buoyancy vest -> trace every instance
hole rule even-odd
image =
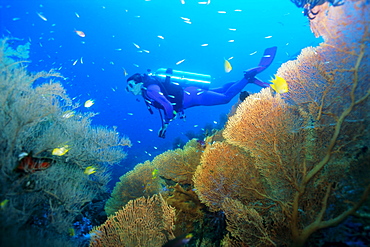
[[[163,82],[159,81],[156,77],[144,74],[143,79],[144,84],[142,90],[142,95],[144,99],[148,109],[151,114],[153,114],[152,106],[158,109],[163,109],[162,105],[153,99],[148,96],[147,91],[148,86],[155,84],[159,86],[161,91],[163,95],[171,104],[176,112],[183,112],[183,102],[184,92],[183,87],[177,84],[171,83],[170,77],[167,77]]]

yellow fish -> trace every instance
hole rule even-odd
[[[84,174],[89,175],[90,175],[96,172],[96,168],[93,166],[90,166],[86,167],[86,168],[84,172]]]
[[[157,178],[158,170],[159,169],[154,169],[152,172],[152,179],[156,179]]]
[[[64,145],[64,146],[57,148],[53,149],[52,154],[53,155],[59,156],[63,156],[65,154],[70,150],[68,145]]]
[[[75,237],[75,229],[72,227],[68,229],[69,235],[73,237],[74,235]]]
[[[9,201],[10,200],[6,199],[1,202],[0,203],[0,208],[2,209],[6,208],[5,207]]]
[[[84,103],[84,107],[88,108],[92,106],[93,104],[94,106],[95,101],[91,99],[88,100]]]
[[[232,69],[232,67],[230,63],[227,59],[224,58],[224,69],[226,73],[229,73]]]
[[[68,118],[66,119],[73,117],[75,115],[75,111],[69,110],[68,110],[64,112],[62,116],[64,118]]]
[[[270,82],[274,83],[270,85],[276,92],[280,94],[285,93],[287,93],[289,90],[288,85],[285,79],[281,77],[275,75],[275,79],[271,79]]]

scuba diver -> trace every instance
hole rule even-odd
[[[219,88],[208,89],[210,81],[210,75],[205,75],[185,72],[168,69],[160,69],[153,75],[152,73],[146,74],[137,73],[131,76],[127,80],[127,84],[126,91],[136,95],[142,95],[151,114],[153,114],[152,106],[159,110],[162,122],[162,126],[158,133],[159,138],[165,138],[165,134],[169,123],[177,117],[181,119],[185,120],[184,109],[196,106],[211,106],[229,103],[248,83],[253,83],[262,87],[267,87],[271,84],[263,82],[255,77],[258,74],[265,70],[272,62],[276,53],[277,47],[272,47],[266,49],[257,67],[244,71],[244,78],[238,81],[228,83]],[[161,110],[165,113],[163,117]]]

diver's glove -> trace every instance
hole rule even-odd
[[[160,138],[165,138],[165,136],[166,130],[169,124],[165,124],[167,123],[163,124],[162,128],[159,130],[158,135]]]

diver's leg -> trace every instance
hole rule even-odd
[[[184,99],[184,103],[183,105],[185,109],[190,107],[197,106],[210,106],[215,105],[226,104],[230,102],[232,98],[236,96],[248,83],[247,79],[244,78],[239,81],[230,84],[228,89],[224,93],[220,93],[213,90],[202,90],[194,88],[188,87],[190,88],[185,89]]]
[[[208,89],[211,91],[219,93],[223,93],[227,91],[234,83],[237,83],[235,82],[229,82],[231,83],[227,83],[222,86],[223,87]]]

